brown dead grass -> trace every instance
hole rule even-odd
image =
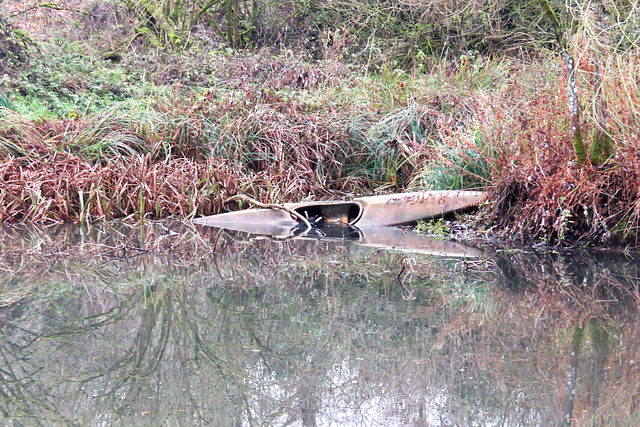
[[[357,179],[342,179],[342,165],[349,155],[346,132],[340,126],[346,116],[325,115],[302,108],[296,101],[264,100],[246,96],[216,100],[213,92],[197,103],[160,105],[158,112],[140,116],[136,113],[108,111],[93,120],[66,120],[36,123],[28,121],[8,110],[4,110],[0,122],[0,176],[4,184],[0,187],[0,221],[14,222],[67,221],[83,222],[98,219],[122,218],[147,219],[171,216],[189,217],[219,213],[223,210],[222,201],[236,194],[247,194],[265,203],[298,200],[311,195],[318,196],[332,190],[342,190],[363,184]]]
[[[135,215],[139,218],[162,217],[169,214],[191,216],[198,210],[205,214],[212,213],[216,202],[205,200],[200,192],[204,189],[197,187],[197,183],[213,179],[213,169],[221,169],[212,164],[198,163],[185,158],[169,159],[151,164],[149,155],[126,159],[127,163],[113,162],[104,165],[92,165],[78,158],[62,155],[54,155],[46,160],[32,159],[28,161],[18,158],[0,162],[0,174],[4,182],[0,198],[0,219],[9,222],[19,221],[26,222],[49,221],[56,222],[65,220],[80,221],[95,219],[117,218]]]
[[[615,155],[602,166],[576,164],[568,129],[563,79],[555,83],[541,83],[532,94],[523,91],[532,86],[521,85],[505,88],[504,96],[487,97],[482,104],[478,116],[480,121],[488,125],[482,130],[500,153],[498,173],[492,187],[493,205],[489,216],[494,226],[493,230],[509,241],[526,244],[544,241],[553,244],[598,244],[638,246],[640,219],[640,160],[637,155],[640,139],[636,114],[640,93],[636,53],[632,52],[609,61],[605,82],[608,111],[608,126],[615,145]],[[587,69],[580,72],[582,108],[581,127],[587,145],[595,129],[590,103],[594,94],[593,80]],[[560,69],[551,69],[552,73],[561,73]]]

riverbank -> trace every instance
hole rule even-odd
[[[414,56],[415,62],[406,65],[392,58],[390,49],[378,57],[353,55],[360,41],[346,33],[330,33],[311,47],[266,45],[258,49],[232,49],[203,28],[195,32],[188,48],[155,45],[134,28],[138,18],[122,5],[102,5],[78,1],[68,9],[87,7],[83,12],[46,10],[44,18],[70,29],[63,37],[34,24],[36,15],[20,14],[13,24],[30,29],[38,49],[25,49],[25,61],[5,67],[0,112],[0,220],[7,222],[88,222],[118,218],[136,221],[214,214],[238,206],[223,204],[230,197],[242,193],[264,203],[343,198],[424,189],[468,189],[489,191],[489,203],[481,209],[473,226],[494,237],[515,244],[638,246],[640,164],[637,158],[640,136],[636,114],[640,97],[638,49],[634,44],[610,52],[604,61],[584,46],[588,34],[577,32],[571,51],[579,60],[576,67],[582,111],[580,123],[585,139],[599,130],[594,100],[605,98],[607,131],[616,150],[603,162],[577,162],[568,121],[567,74],[558,54],[534,43],[520,43],[523,50],[515,54],[512,46],[481,52],[464,49],[437,56]],[[109,37],[130,41],[124,48],[106,49]],[[594,80],[594,64],[599,64],[603,80]]]

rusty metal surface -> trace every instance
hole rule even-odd
[[[372,226],[385,226],[405,224],[415,222],[421,219],[428,219],[476,208],[486,193],[471,191],[424,191],[420,192],[405,193],[366,197],[355,199],[363,205],[362,215],[355,224],[359,227]]]

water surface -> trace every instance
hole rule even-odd
[[[633,425],[638,423],[638,263],[633,257],[610,253],[490,252],[417,236],[406,230],[374,236],[258,236],[166,223],[132,227],[114,223],[97,226],[15,227],[0,230],[0,381],[0,422],[10,425],[140,425],[355,426],[454,425]]]

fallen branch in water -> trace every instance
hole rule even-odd
[[[297,212],[284,206],[280,204],[266,204],[258,201],[248,196],[242,194],[238,194],[229,198],[224,201],[225,204],[231,201],[241,200],[252,204],[256,206],[261,208],[272,209],[277,209],[282,210],[290,214],[295,217],[301,221],[305,224],[307,228],[304,232],[305,233],[309,232],[312,228],[310,222],[303,216]]]

